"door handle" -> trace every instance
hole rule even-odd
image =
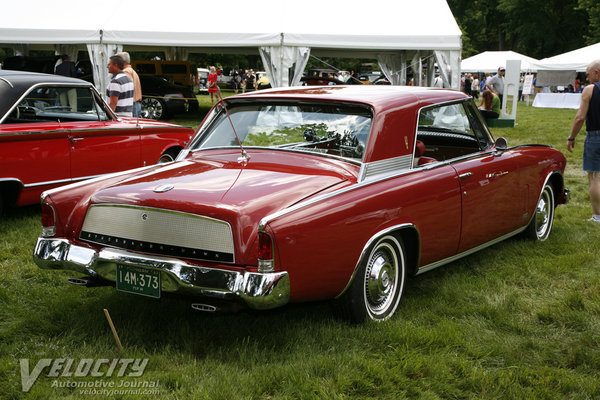
[[[471,172],[468,172],[464,173],[458,175],[459,179],[464,179],[469,177],[473,175],[473,173]]]
[[[71,143],[73,143],[84,140],[84,138],[80,137],[74,137],[69,135],[68,138]]]
[[[499,171],[497,172],[486,174],[486,178],[489,179],[495,178],[508,174],[508,171]]]

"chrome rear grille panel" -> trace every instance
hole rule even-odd
[[[198,215],[160,209],[133,206],[115,205],[93,205],[88,210],[80,236],[82,240],[120,248],[156,254],[213,261],[234,262],[234,246],[231,226],[226,222]]]

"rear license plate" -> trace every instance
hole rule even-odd
[[[118,264],[117,266],[116,289],[120,291],[156,298],[160,298],[161,290],[161,278],[160,271]]]

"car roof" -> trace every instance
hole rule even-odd
[[[56,75],[40,73],[14,70],[0,70],[0,77],[10,82],[15,86],[25,83],[31,86],[32,84],[45,82],[56,83],[88,83],[79,79]]]
[[[381,111],[393,108],[411,106],[423,106],[431,104],[468,99],[468,96],[461,92],[453,90],[422,87],[387,85],[335,85],[333,86],[311,86],[268,89],[229,97],[225,101],[233,101],[237,99],[250,99],[265,100],[269,99],[315,101],[349,102],[365,104],[371,107],[376,111]]]
[[[1,119],[4,115],[25,92],[32,86],[38,84],[73,84],[91,86],[91,83],[76,78],[72,78],[59,75],[55,75],[14,70],[0,70],[0,117]]]

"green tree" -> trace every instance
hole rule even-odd
[[[585,45],[582,39],[588,30],[587,14],[578,8],[578,0],[500,0],[497,5],[506,12],[506,37],[509,48],[536,58],[543,58],[555,55],[581,47]]]
[[[448,0],[449,5],[463,33],[463,57],[489,50],[513,50],[537,58],[544,58],[578,48],[600,39],[600,5],[597,0]]]
[[[588,18],[589,25],[588,32],[584,37],[587,45],[594,44],[600,42],[600,2],[597,0],[578,0],[578,10],[586,13]]]

